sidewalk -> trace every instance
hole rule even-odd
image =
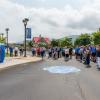
[[[6,69],[15,65],[24,64],[24,63],[35,62],[43,60],[42,59],[38,57],[31,57],[27,56],[29,57],[7,57],[4,62],[5,63],[1,63],[0,66],[0,70]]]

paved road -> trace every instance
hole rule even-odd
[[[100,72],[97,70],[95,65],[93,63],[92,66],[94,67],[90,68],[85,68],[85,66],[74,59],[67,62],[64,62],[63,59],[52,61],[54,60],[47,60],[36,63],[25,64],[20,66],[16,66],[13,68],[5,70],[0,72],[0,100],[100,100]],[[76,66],[77,68],[81,69],[81,72],[68,74],[52,74],[46,71],[41,70],[45,67],[55,66],[53,65],[55,65],[64,65],[68,66],[68,65],[72,66]]]

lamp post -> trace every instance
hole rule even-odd
[[[25,36],[24,41],[24,50],[25,52],[24,57],[26,57],[26,30],[27,22],[30,20],[28,18],[24,18],[23,21],[25,30],[24,28],[25,32]]]
[[[7,45],[7,55],[8,53],[8,34],[9,28],[7,28],[5,29],[6,33],[7,37],[6,35],[7,39],[6,43]]]

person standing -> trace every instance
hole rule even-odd
[[[45,58],[46,56],[46,49],[47,48],[43,47],[44,53]]]
[[[100,45],[97,45],[96,47],[96,51],[97,63],[97,68],[100,69]]]
[[[19,49],[20,56],[23,56],[23,50],[24,49],[20,48]]]
[[[68,61],[69,59],[69,52],[68,48],[65,48],[65,61]]]
[[[72,59],[73,49],[74,48],[70,48],[69,50],[69,54],[71,60]]]
[[[15,47],[14,51],[15,57],[18,56],[18,47]]]
[[[65,55],[65,48],[62,48],[62,52],[61,50],[62,54],[63,58]]]
[[[58,54],[57,58],[60,58],[60,49],[61,48],[57,47],[57,54]]]
[[[62,56],[62,48],[60,46],[59,54],[59,58],[63,57]]]
[[[52,51],[50,47],[48,50],[48,59],[52,57]]]
[[[10,57],[13,57],[13,48],[11,47],[9,47],[10,55]]]
[[[76,59],[79,60],[80,54],[79,55],[80,47],[78,45],[75,49],[75,51]]]
[[[36,52],[37,50],[37,56],[40,56],[40,51],[41,53],[40,49],[42,48],[38,47],[37,46]]]
[[[86,63],[87,67],[90,67],[90,56],[91,54],[89,48],[87,46],[86,53]]]
[[[80,52],[80,61],[82,64],[83,56],[83,46],[81,46],[80,49],[79,54]]]
[[[40,54],[42,58],[42,60],[43,60],[45,53],[44,48],[42,46],[40,49]]]
[[[35,50],[33,46],[32,48],[32,56],[36,55],[35,54]]]
[[[91,48],[91,57],[93,62],[96,62],[96,48],[97,47],[93,46]]]
[[[50,50],[52,50],[52,57],[54,60],[54,54],[55,50],[54,47]]]
[[[54,47],[52,51],[52,56],[55,61],[58,57],[57,47]]]

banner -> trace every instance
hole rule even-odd
[[[31,28],[26,28],[26,37],[27,39],[31,39]]]

